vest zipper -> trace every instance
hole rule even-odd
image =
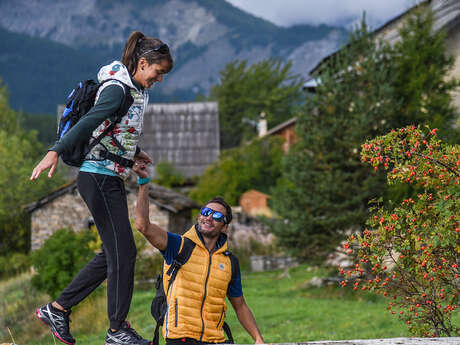
[[[178,302],[176,297],[175,299],[175,325],[176,329],[178,325]]]
[[[205,327],[203,315],[203,310],[205,301],[207,294],[207,283],[209,278],[212,260],[212,255],[211,252],[209,255],[209,259],[208,270],[205,282],[204,291],[204,295],[201,307],[200,313],[202,324],[202,329],[200,337],[200,341],[201,343],[204,333],[204,329]]]

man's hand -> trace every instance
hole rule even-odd
[[[149,176],[147,169],[147,164],[144,162],[146,161],[140,160],[135,158],[135,161],[132,170],[141,178],[145,178]]]

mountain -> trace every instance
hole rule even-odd
[[[132,31],[139,30],[150,36],[159,37],[170,46],[175,62],[175,67],[162,83],[151,91],[151,101],[192,100],[197,93],[207,94],[211,86],[218,83],[220,70],[230,61],[247,59],[250,64],[274,56],[293,63],[293,72],[305,77],[310,69],[323,57],[338,48],[346,38],[345,29],[323,25],[319,26],[300,25],[288,28],[280,27],[244,12],[223,0],[133,0],[129,1],[117,0],[1,0],[0,5],[0,40],[2,44],[0,51],[0,76],[9,87],[12,107],[29,112],[56,112],[56,105],[63,100],[76,81],[86,78],[94,78],[100,66],[120,57],[126,39]]]

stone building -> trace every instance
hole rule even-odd
[[[460,1],[456,0],[425,0],[419,2],[417,5],[389,21],[374,31],[375,39],[383,39],[392,44],[400,40],[398,29],[405,23],[408,16],[412,15],[417,8],[422,7],[430,7],[434,16],[434,30],[445,30],[446,34],[446,45],[447,51],[454,59],[454,66],[450,73],[449,77],[454,77],[460,80]],[[320,77],[316,77],[308,80],[304,85],[304,89],[313,92],[318,82],[320,82]],[[322,59],[308,74],[313,75],[319,72],[322,67],[336,52]],[[454,93],[453,102],[457,109],[460,110],[460,91]]]
[[[26,209],[31,219],[31,249],[34,250],[40,248],[46,239],[59,229],[66,227],[71,228],[77,231],[84,229],[88,229],[93,223],[93,219],[79,193],[74,179],[72,181],[37,201],[28,205]],[[182,233],[192,225],[192,209],[199,208],[199,205],[183,195],[166,188],[151,183],[150,188],[150,220],[164,229],[173,232]],[[131,219],[134,219],[138,186],[134,180],[127,180],[126,186],[129,214]]]

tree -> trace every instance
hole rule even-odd
[[[191,197],[198,202],[204,204],[213,197],[219,195],[223,197],[231,205],[237,205],[240,195],[250,189],[256,189],[263,192],[269,192],[271,185],[281,175],[281,163],[282,155],[281,142],[279,138],[266,138],[264,139],[257,139],[246,145],[239,148],[230,149],[223,152],[221,158],[206,169],[204,173],[200,178],[196,187],[191,193]]]
[[[397,75],[394,84],[396,93],[401,99],[401,105],[398,116],[394,120],[394,128],[401,128],[408,124],[424,123],[433,128],[438,128],[439,137],[449,141],[459,143],[459,131],[452,128],[457,118],[457,112],[452,102],[452,93],[459,85],[459,81],[455,79],[447,79],[448,74],[454,66],[454,58],[446,53],[446,31],[434,31],[433,25],[434,21],[432,11],[421,10],[414,15],[409,17],[407,24],[400,29],[399,33],[401,40],[396,43],[393,50],[393,57],[391,62]]]
[[[160,162],[156,164],[155,169],[157,177],[154,182],[160,185],[170,188],[176,186],[180,186],[185,184],[186,179],[182,173],[174,167],[174,165],[170,163],[165,161],[166,162]]]
[[[22,129],[19,115],[10,108],[8,102],[8,95],[6,87],[0,85],[0,167],[0,184],[2,192],[0,196],[0,236],[1,240],[0,249],[3,254],[16,251],[25,251],[29,250],[30,226],[26,216],[23,212],[23,206],[37,198],[44,195],[64,180],[58,175],[51,180],[41,179],[33,184],[29,180],[32,169],[45,150],[37,139],[34,131],[27,132]]]
[[[449,70],[449,59],[444,58],[441,65],[435,60],[446,53],[440,41],[444,34],[433,30],[429,14],[420,12],[404,26],[401,32],[402,41],[393,47],[377,41],[367,30],[365,23],[351,35],[348,45],[331,57],[319,76],[321,82],[314,95],[307,103],[297,122],[298,143],[288,156],[283,167],[283,174],[273,195],[272,204],[281,219],[271,227],[280,243],[301,259],[322,262],[346,237],[346,231],[363,231],[368,213],[367,206],[370,199],[389,194],[382,174],[372,174],[369,168],[360,163],[359,148],[364,141],[387,132],[391,129],[401,125],[436,122],[438,118],[445,119],[448,124],[453,118],[450,93],[457,81],[445,81]],[[419,75],[415,81],[406,79],[409,66],[405,61],[418,61],[421,58],[425,67],[416,71]],[[411,40],[419,40],[424,37],[424,45],[417,45],[417,49],[408,49],[416,44]],[[414,192],[397,186],[400,194]],[[411,91],[403,93],[402,88],[411,83]],[[451,128],[446,128],[444,133],[456,132]]]
[[[308,100],[303,111],[298,117],[296,132],[298,141],[284,161],[282,177],[273,193],[272,205],[281,219],[273,225],[272,229],[281,245],[285,247],[295,255],[307,261],[322,261],[346,237],[345,230],[359,228],[367,217],[367,201],[384,191],[382,177],[371,173],[362,167],[359,158],[359,147],[366,138],[387,129],[395,106],[391,99],[393,92],[391,81],[394,77],[387,68],[388,46],[378,47],[364,25],[351,36],[350,44],[333,57],[321,75],[321,83],[313,96]]]
[[[219,102],[221,148],[226,149],[240,145],[243,140],[252,138],[255,134],[255,126],[261,113],[265,112],[269,127],[272,127],[292,117],[295,112],[295,105],[301,102],[301,86],[303,82],[299,77],[290,75],[291,63],[284,64],[279,60],[270,59],[248,66],[246,60],[229,63],[220,73],[221,83],[212,88],[210,94],[210,100],[215,100]]]
[[[423,131],[413,125],[374,139],[365,143],[361,154],[362,160],[377,169],[388,171],[387,182],[393,185],[396,181],[420,186],[420,191],[417,195],[387,207],[376,200],[371,209],[371,215],[367,222],[369,227],[361,236],[351,236],[345,246],[351,253],[353,244],[357,245],[357,262],[354,271],[342,272],[347,276],[353,276],[357,278],[354,289],[369,290],[391,297],[388,308],[394,315],[396,308],[398,316],[408,325],[411,332],[417,336],[449,336],[460,335],[460,328],[451,323],[452,312],[457,308],[459,302],[460,284],[459,280],[460,272],[460,227],[459,223],[460,207],[460,145],[446,145],[436,138],[436,129]],[[348,284],[343,280],[342,285]]]

